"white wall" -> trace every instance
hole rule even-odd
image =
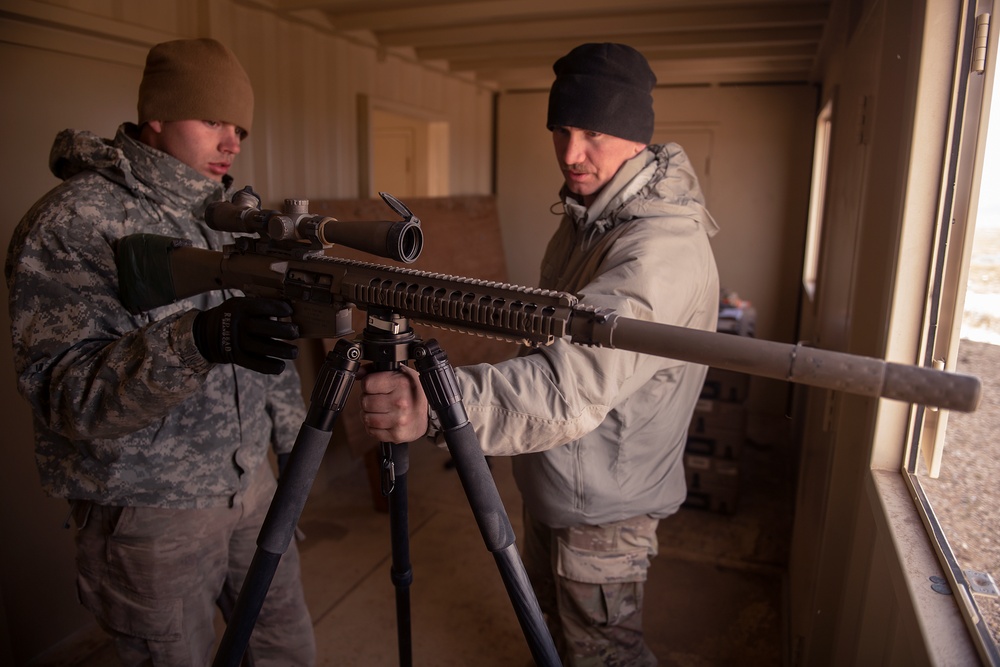
[[[557,228],[562,208],[557,206],[562,179],[556,160],[550,132],[545,127],[547,92],[515,93],[500,95],[497,112],[497,204],[510,282],[518,285],[537,286],[541,261],[547,242]]]

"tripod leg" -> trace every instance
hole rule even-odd
[[[410,599],[410,586],[413,578],[409,550],[407,480],[409,463],[408,443],[383,443],[379,445],[381,491],[389,500],[392,562],[390,576],[396,592],[396,611],[399,660],[401,667],[409,667],[412,663],[412,649]],[[387,308],[370,307],[368,311],[367,324],[362,336],[364,358],[373,362],[376,371],[394,371],[409,359],[410,349],[416,337],[406,318]]]
[[[310,408],[280,479],[257,540],[258,545],[213,663],[213,667],[237,667],[241,661],[281,557],[288,548],[309,492],[328,445],[334,424],[344,405],[354,381],[361,357],[360,346],[340,340],[324,361],[313,391]]]
[[[410,587],[413,577],[409,548],[408,507],[408,472],[409,460],[407,444],[381,443],[380,460],[382,464],[382,491],[389,497],[389,505],[392,563],[390,575],[395,590],[399,663],[401,667],[409,667],[412,663],[412,645],[410,607]]]
[[[421,383],[430,405],[441,420],[444,436],[459,476],[487,548],[494,556],[506,589],[536,664],[551,667],[558,667],[561,662],[516,547],[514,533],[478,439],[466,413],[453,369],[436,341],[430,340],[414,347],[415,365],[420,374]]]

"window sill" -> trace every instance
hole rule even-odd
[[[981,659],[955,595],[938,593],[932,587],[932,577],[945,580],[946,576],[917,508],[917,502],[900,472],[873,469],[867,489],[878,533],[888,538],[896,558],[886,558],[899,617],[896,622],[904,627],[919,628],[923,646],[909,646],[914,655],[925,654],[928,664],[979,664]]]

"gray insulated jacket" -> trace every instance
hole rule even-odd
[[[502,363],[457,369],[464,402],[487,455],[514,455],[513,470],[527,510],[548,526],[594,525],[646,514],[661,518],[673,514],[686,497],[683,458],[686,433],[707,369],[703,366],[621,350],[592,348],[557,339],[555,343]],[[542,266],[540,287],[577,294],[583,303],[614,310],[619,316],[715,331],[720,297],[717,270],[709,239],[718,229],[707,209],[691,164],[678,144],[652,146],[624,164],[588,209],[566,196],[564,203],[566,213],[547,248]]]
[[[224,294],[216,291],[137,315],[129,313],[120,302],[113,244],[122,236],[143,232],[188,239],[197,247],[220,249],[232,236],[208,229],[203,216],[208,204],[225,196],[223,185],[203,176],[181,162],[138,141],[136,126],[124,123],[110,142],[90,133],[67,130],[56,136],[49,167],[64,182],[45,195],[22,219],[10,243],[6,265],[17,385],[33,410],[37,465],[44,490],[51,495],[112,505],[196,508],[231,504],[245,489],[251,472],[265,461],[269,446],[280,452],[290,451],[305,414],[299,378],[291,363],[280,376],[266,376],[232,365],[210,364],[197,352],[190,329],[197,310],[221,304]]]

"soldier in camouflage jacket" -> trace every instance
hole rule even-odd
[[[63,182],[43,197],[21,221],[10,244],[6,267],[18,388],[34,409],[37,465],[45,492],[72,501],[76,518],[80,598],[113,637],[124,664],[205,664],[214,642],[213,605],[220,598],[235,599],[275,483],[267,456],[288,453],[305,416],[299,377],[290,362],[282,373],[258,372],[213,352],[219,341],[205,340],[218,331],[203,325],[223,309],[254,300],[224,292],[201,295],[141,314],[130,313],[120,302],[115,259],[115,240],[139,231],[186,239],[196,246],[218,250],[232,237],[208,228],[203,219],[207,205],[227,196],[232,180],[226,173],[252,120],[252,93],[247,76],[229,50],[213,40],[183,40],[155,46],[148,58],[139,100],[140,125],[125,122],[112,140],[68,129],[56,136],[49,167]],[[294,543],[280,566],[250,648],[263,665],[270,652],[279,664],[308,664],[315,658],[311,624],[303,599]],[[191,121],[196,132],[236,134],[210,145],[212,157],[202,161],[192,144],[169,132]]]

